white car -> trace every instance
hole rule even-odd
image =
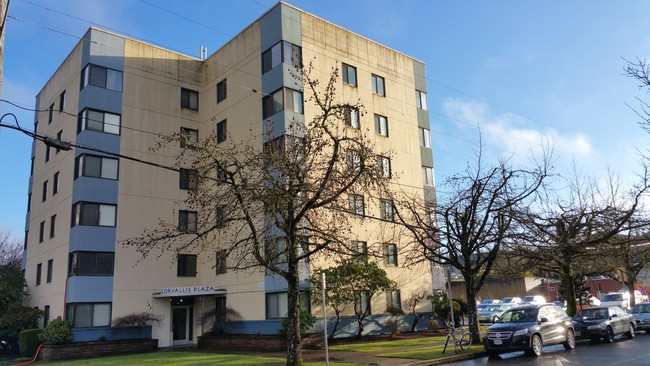
[[[505,297],[499,302],[502,304],[518,304],[522,302],[521,298],[517,297]]]
[[[636,304],[633,308],[631,312],[634,317],[636,325],[636,330],[644,330],[650,334],[650,302],[645,302]]]
[[[533,296],[531,295],[529,296],[524,296],[521,300],[521,305],[527,304],[538,305],[545,304],[547,303],[546,299],[542,296],[541,295],[537,295]]]
[[[626,311],[630,309],[629,300],[629,294],[626,292],[613,292],[605,295],[601,298],[601,306],[605,307],[608,306],[618,306]]]

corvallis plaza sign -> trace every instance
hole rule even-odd
[[[224,293],[225,291],[216,289],[212,286],[206,285],[201,286],[176,287],[164,288],[160,289],[160,293],[155,295],[157,297],[166,297],[187,296],[191,296],[212,295]]]

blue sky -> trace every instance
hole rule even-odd
[[[542,139],[552,141],[559,173],[568,173],[572,164],[585,173],[599,175],[609,168],[624,177],[631,177],[638,168],[636,150],[646,151],[650,145],[650,136],[637,126],[638,117],[624,103],[636,105],[635,96],[650,99],[650,95],[637,89],[637,82],[622,75],[625,59],[650,57],[650,2],[645,0],[611,1],[530,1],[508,0],[482,1],[376,0],[338,1],[294,0],[289,3],[317,16],[425,62],[427,66],[428,90],[436,179],[439,184],[446,177],[462,170],[473,158],[479,137],[478,124],[489,161],[512,155],[513,162],[526,162],[531,152],[539,151]],[[33,109],[35,96],[62,62],[89,26],[96,25],[176,51],[198,56],[199,45],[206,45],[210,54],[276,3],[268,0],[198,0],[194,1],[144,0],[12,0],[6,27],[2,98]],[[9,230],[15,238],[23,239],[30,160],[31,140],[17,131],[0,128],[0,231]],[[14,112],[23,127],[32,128],[33,114],[1,102],[0,113]]]

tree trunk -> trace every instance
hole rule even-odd
[[[567,315],[572,316],[577,312],[576,305],[576,298],[575,281],[574,276],[570,273],[565,272],[562,281],[564,285],[565,291],[565,299],[567,303],[567,309],[566,311]]]
[[[301,345],[300,322],[299,280],[297,265],[294,261],[290,260],[288,262],[290,276],[287,277],[288,291],[288,314],[287,314],[289,322],[287,329],[287,355],[286,366],[299,366],[303,365]]]
[[[469,330],[472,336],[474,342],[480,342],[480,335],[477,314],[476,294],[473,287],[474,286],[466,286],[466,291],[468,311],[467,315],[469,323]]]
[[[361,338],[363,330],[364,330],[363,323],[363,316],[357,316],[358,330],[356,337],[357,339]]]
[[[633,277],[628,274],[626,284],[627,288],[628,286],[629,300],[629,304],[630,310],[636,304],[636,300],[635,296],[634,289],[635,278],[632,278]]]
[[[330,335],[327,337],[331,340],[334,339],[334,336],[339,324],[340,320],[340,311],[339,311],[335,309],[336,319],[332,330]]]
[[[414,317],[413,324],[412,322],[411,328],[411,332],[415,332],[416,327],[418,323],[422,316],[422,314],[418,314],[416,313]]]

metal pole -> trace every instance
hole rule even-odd
[[[326,366],[329,366],[329,360],[328,339],[327,325],[326,308],[326,299],[325,294],[326,290],[326,277],[324,272],[321,272],[322,291],[323,323],[324,340],[325,350],[325,358]]]

